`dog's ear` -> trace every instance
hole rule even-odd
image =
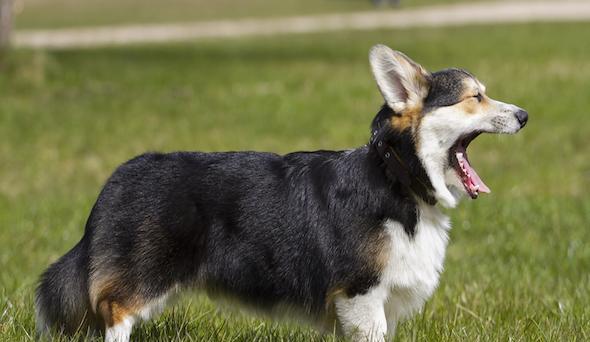
[[[413,61],[401,52],[395,51],[384,45],[376,45],[370,51],[369,57],[371,68],[380,91],[388,106],[398,114],[402,114],[406,111],[410,110],[421,109],[424,98],[428,95],[430,74],[421,66]]]

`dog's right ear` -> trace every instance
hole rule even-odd
[[[384,45],[376,45],[370,51],[369,58],[371,67],[379,89],[388,106],[398,114],[402,114],[406,111],[413,110],[420,110],[429,90],[429,82],[430,74],[421,66],[413,61],[401,52],[395,51]]]

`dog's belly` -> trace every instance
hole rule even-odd
[[[443,269],[443,265],[448,238],[448,231],[450,227],[448,217],[444,216],[437,208],[429,206],[419,207],[420,213],[415,236],[411,237],[405,232],[400,224],[392,221],[386,222],[385,227],[391,241],[391,248],[387,266],[383,274],[382,285],[387,287],[389,293],[385,306],[385,311],[389,321],[393,323],[410,315],[421,308],[426,300],[432,295],[438,284],[440,274]]]

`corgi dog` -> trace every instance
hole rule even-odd
[[[145,153],[121,165],[108,179],[90,213],[81,241],[43,273],[34,299],[39,333],[88,331],[102,334],[107,342],[129,341],[134,323],[151,318],[163,309],[170,296],[184,289],[199,289],[214,296],[222,294],[271,313],[292,307],[313,322],[323,322],[354,341],[383,341],[394,334],[397,324],[420,309],[437,288],[444,261],[450,223],[440,207],[454,208],[462,197],[475,198],[490,191],[469,161],[467,147],[480,133],[516,133],[527,124],[528,113],[517,106],[496,101],[486,95],[486,87],[468,71],[454,68],[431,73],[405,55],[381,44],[370,49],[370,66],[385,102],[372,121],[368,144],[346,151],[295,152],[284,155],[256,152],[203,153],[199,152]]]

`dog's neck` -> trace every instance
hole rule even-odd
[[[396,114],[388,106],[384,105],[374,119],[372,125],[371,137],[369,144],[370,151],[375,155],[382,166],[386,176],[392,184],[399,183],[404,190],[414,195],[430,205],[435,205],[437,201],[433,194],[434,189],[424,168],[416,153],[414,141],[409,129],[401,132],[397,132],[391,128],[391,117]]]

